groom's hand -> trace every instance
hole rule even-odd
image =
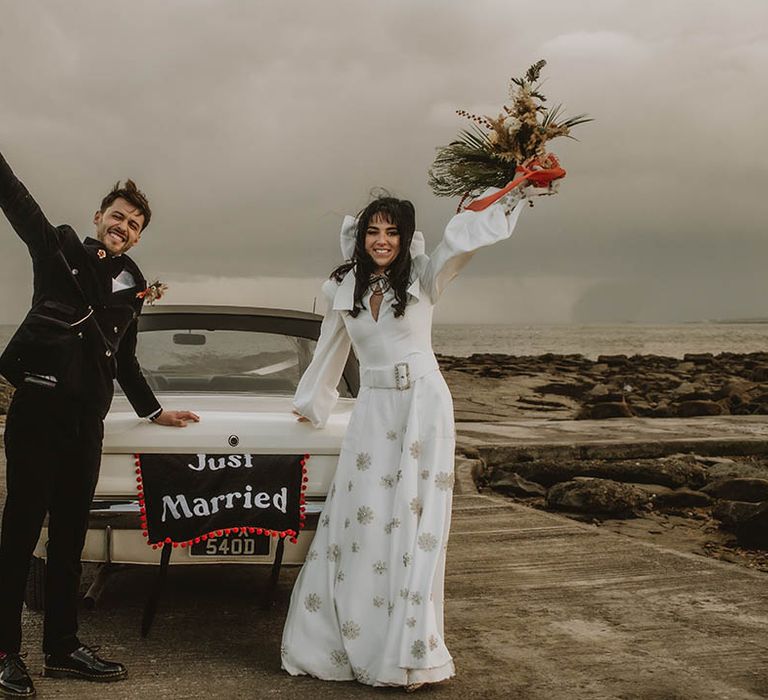
[[[165,426],[176,427],[186,427],[188,422],[199,422],[199,416],[190,411],[177,411],[163,410],[155,419],[153,423]]]

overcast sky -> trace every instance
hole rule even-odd
[[[60,0],[0,0],[0,150],[55,223],[69,222],[85,237],[100,199],[118,178],[133,177],[151,198],[154,219],[133,255],[148,277],[169,281],[168,302],[225,302],[310,309],[321,280],[340,259],[337,240],[341,217],[366,205],[371,188],[381,186],[413,201],[429,246],[435,245],[458,202],[432,196],[426,177],[436,147],[450,141],[464,124],[455,108],[495,115],[507,97],[508,80],[539,58],[547,59],[545,93],[572,113],[589,112],[597,121],[577,128],[578,141],[562,140],[551,143],[569,173],[558,195],[525,212],[513,239],[478,255],[441,301],[437,321],[519,323],[618,321],[658,322],[768,316],[767,151],[768,2],[764,0],[549,0],[544,4],[511,0],[273,0]],[[26,250],[4,219],[0,221],[0,323],[21,318],[31,293],[31,271]]]

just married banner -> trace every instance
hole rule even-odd
[[[287,537],[295,541],[304,519],[304,491],[306,487],[306,455],[202,454],[136,454],[136,476],[142,527],[148,544],[156,548],[166,544],[183,547],[208,539],[241,532],[277,537]]]

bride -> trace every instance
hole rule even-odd
[[[450,219],[440,244],[430,256],[425,255],[423,235],[415,231],[415,209],[409,201],[378,197],[354,218],[346,216],[341,231],[341,248],[347,262],[336,269],[322,287],[328,306],[313,359],[300,382],[294,400],[295,413],[316,428],[323,428],[338,397],[336,390],[351,344],[360,362],[361,387],[342,446],[338,466],[313,542],[293,591],[281,646],[282,667],[292,675],[308,674],[324,680],[353,680],[373,686],[404,686],[410,690],[454,676],[454,663],[444,641],[443,615],[445,559],[451,512],[455,442],[452,399],[430,345],[433,308],[445,288],[478,249],[510,237],[528,195],[518,188],[481,212],[464,211]]]

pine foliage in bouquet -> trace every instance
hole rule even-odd
[[[558,163],[551,154],[547,154],[546,144],[552,139],[563,136],[570,137],[571,128],[593,120],[584,113],[569,117],[564,116],[561,104],[550,108],[545,106],[546,98],[540,90],[540,74],[546,64],[546,60],[540,60],[529,68],[523,77],[511,79],[509,91],[511,104],[502,106],[502,111],[496,118],[475,115],[463,110],[457,110],[458,115],[469,119],[473,122],[470,128],[461,131],[457,140],[437,149],[437,155],[429,172],[429,183],[436,196],[475,196],[489,187],[503,188],[515,179],[517,173],[530,167],[546,167],[547,163]]]

